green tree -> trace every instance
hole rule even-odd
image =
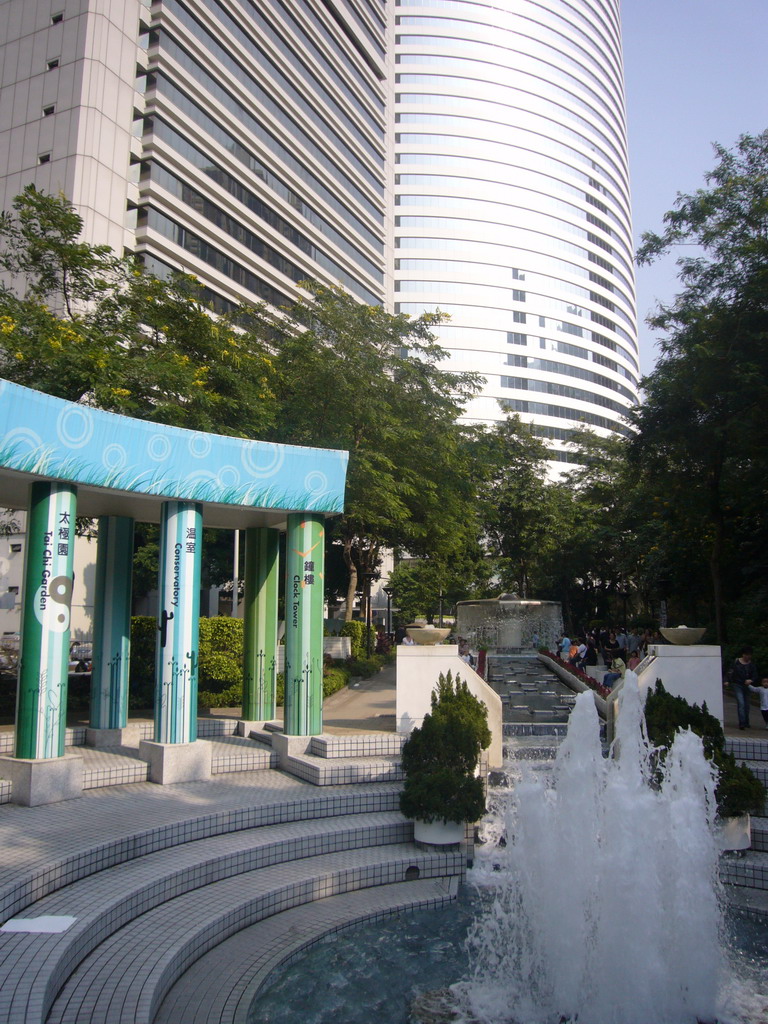
[[[447,558],[430,557],[404,560],[398,563],[390,574],[388,583],[394,590],[393,603],[399,610],[399,619],[410,622],[419,617],[424,617],[431,623],[439,614],[441,606],[444,614],[454,612],[457,601],[480,597],[489,597],[499,586],[493,579],[493,565],[478,541],[467,540],[466,547]]]
[[[524,599],[537,596],[539,588],[539,572],[546,553],[559,544],[561,525],[557,503],[548,500],[554,491],[547,481],[547,448],[517,416],[510,415],[501,423],[476,438],[475,453],[481,477],[479,489],[479,505],[486,548],[493,560],[502,590],[517,593]]]
[[[432,329],[443,317],[430,313],[414,319],[358,303],[340,288],[310,286],[311,297],[292,308],[275,359],[279,411],[272,437],[284,442],[349,450],[345,515],[335,522],[332,537],[339,542],[348,574],[347,613],[350,617],[359,580],[366,590],[377,573],[382,547],[403,548],[413,554],[450,552],[460,545],[473,516],[469,450],[457,419],[467,398],[479,387],[477,375],[444,372],[438,365],[444,354],[433,338]]]
[[[0,287],[0,375],[12,381],[74,402],[82,401],[108,410],[180,426],[255,437],[266,431],[274,420],[273,370],[268,346],[275,320],[262,308],[215,316],[203,288],[190,275],[178,275],[164,282],[146,273],[131,258],[119,258],[108,248],[79,241],[83,222],[65,196],[49,196],[29,186],[14,200],[13,209],[0,215],[0,268],[6,280]]]
[[[768,131],[756,136],[742,136],[731,151],[716,145],[717,166],[706,177],[707,187],[691,195],[679,195],[674,209],[665,215],[665,230],[644,235],[638,257],[643,263],[681,245],[693,249],[677,259],[682,289],[671,304],[662,305],[649,322],[662,333],[660,364],[644,382],[647,398],[635,417],[639,432],[631,447],[633,462],[651,469],[659,498],[667,499],[685,525],[675,561],[692,554],[696,564],[707,568],[716,636],[720,643],[726,638],[726,607],[763,573],[766,535],[763,499],[768,432],[764,411],[768,397]]]

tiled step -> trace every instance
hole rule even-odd
[[[749,850],[743,856],[733,855],[724,855],[720,860],[720,877],[723,882],[730,885],[747,887],[755,889],[768,890],[768,853],[761,851]]]
[[[122,829],[115,822],[111,838],[89,846],[87,842],[73,844],[72,852],[58,858],[44,859],[28,871],[15,871],[7,884],[0,886],[0,922],[19,915],[34,902],[76,881],[118,864],[125,864],[152,853],[214,836],[281,823],[341,816],[380,813],[399,810],[400,785],[340,792],[319,793],[315,796],[287,797],[270,802],[253,804],[195,816],[193,799],[189,813],[169,823],[141,829],[140,822],[124,820]],[[55,806],[52,813],[56,814],[62,808]]]
[[[167,993],[188,967],[217,944],[243,928],[272,915],[338,893],[404,881],[407,871],[417,869],[421,878],[460,876],[465,866],[463,853],[428,854],[409,845],[394,845],[332,854],[278,865],[206,885],[149,911],[106,940],[81,964],[59,994],[47,1019],[52,1024],[150,1024]],[[24,1024],[43,1024],[44,1016],[27,1017]]]
[[[212,775],[234,772],[265,770],[278,767],[278,759],[276,754],[263,744],[242,737],[222,735],[209,740],[212,746]]]
[[[378,732],[352,735],[325,735],[306,737],[306,745],[283,758],[279,763],[282,770],[312,785],[321,786],[402,781],[401,752],[405,737],[395,733]],[[269,723],[262,728],[253,728],[248,735],[261,744],[271,744],[274,736],[282,732],[279,723]]]
[[[83,758],[83,789],[89,789],[130,784],[148,781],[148,764],[139,758],[139,749],[125,746],[93,748],[82,746],[67,749],[71,753],[76,753]],[[212,746],[212,760],[211,767],[213,775],[235,772],[267,770],[278,766],[277,756],[267,747],[248,739],[215,733],[206,741]]]
[[[751,823],[752,850],[768,852],[768,818],[761,816],[752,816]]]
[[[308,783],[318,786],[343,785],[362,783],[402,781],[404,777],[400,755],[394,756],[329,758],[323,757],[316,757],[307,754],[289,756],[282,766],[284,770]]]
[[[326,898],[282,913],[244,929],[222,943],[195,963],[179,980],[165,998],[155,1018],[155,1024],[247,1024],[250,1008],[277,968],[292,962],[324,938],[364,923],[422,908],[438,907],[456,898],[459,880],[453,878],[418,880],[365,889]]]
[[[149,764],[139,758],[137,749],[127,747],[99,748],[77,747],[68,749],[67,753],[76,752],[83,758],[83,790],[148,781]]]
[[[327,854],[409,842],[412,837],[412,825],[395,811],[376,815],[334,817],[272,825],[212,837],[144,856],[83,878],[34,903],[22,917],[71,916],[77,919],[67,931],[52,935],[0,932],[0,991],[10,999],[9,1019],[30,1020],[31,1006],[47,1008],[80,961],[108,937],[151,909],[184,894],[224,879],[280,864]]]
[[[764,740],[747,739],[732,737],[727,737],[725,743],[727,751],[733,754],[738,762],[745,761],[768,761],[768,738]]]
[[[379,755],[400,756],[406,737],[395,733],[370,733],[364,734],[339,736],[326,734],[311,738],[309,753],[314,756],[328,758],[345,758],[374,757]]]
[[[755,775],[763,784],[768,786],[768,761],[747,760],[743,761],[739,760],[739,764],[744,763]]]

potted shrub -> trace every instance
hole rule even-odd
[[[414,729],[403,747],[402,760],[405,781],[399,802],[403,814],[415,822],[414,836],[417,841],[433,844],[455,844],[462,839],[466,822],[476,822],[485,813],[485,790],[483,780],[477,774],[481,752],[490,745],[491,738],[485,705],[471,694],[466,684],[457,675],[455,683],[450,672],[445,677],[442,673],[431,699],[431,711],[425,717],[421,726]]]
[[[722,850],[747,849],[750,844],[750,814],[761,814],[766,796],[765,787],[746,765],[737,763],[733,755],[725,751],[725,736],[719,720],[709,713],[706,706],[691,705],[682,698],[670,695],[663,686],[661,680],[657,680],[655,690],[649,693],[646,701],[645,714],[649,740],[657,747],[661,758],[669,747],[677,730],[689,728],[702,738],[705,754],[718,769],[719,777],[716,794],[720,842]]]

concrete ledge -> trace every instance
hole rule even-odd
[[[143,739],[139,746],[139,757],[149,763],[149,781],[161,785],[210,780],[212,772],[212,747],[206,740],[199,740],[192,743],[182,744],[160,743]]]
[[[11,781],[12,790],[11,801],[22,806],[37,806],[76,798],[82,796],[83,788],[83,771],[82,756],[68,752],[61,757],[46,759],[23,759],[4,756],[0,757],[0,773]]]
[[[138,748],[142,739],[143,726],[136,723],[120,728],[87,728],[85,745],[92,748],[115,747],[125,746]]]
[[[259,734],[264,733],[266,724],[263,720],[251,721],[240,719],[237,723],[234,734],[248,739],[253,731]]]
[[[287,770],[291,758],[309,753],[313,736],[295,736],[274,732],[272,736],[272,750],[278,754],[280,769]]]

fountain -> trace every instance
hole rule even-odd
[[[554,649],[563,629],[561,603],[556,601],[522,600],[514,594],[503,594],[499,598],[465,601],[458,602],[456,628],[460,636],[467,637],[476,644],[498,649],[514,650],[537,649],[541,646]]]
[[[503,828],[507,842],[474,871],[474,880],[491,891],[491,904],[470,930],[471,976],[451,989],[460,1017],[485,1024],[520,1021],[532,1024],[578,1020],[590,1024],[686,1024],[715,1019],[723,963],[717,877],[718,856],[712,830],[715,780],[699,739],[690,732],[677,736],[660,780],[654,780],[649,748],[644,738],[643,700],[636,678],[628,678],[624,689],[614,759],[602,757],[596,711],[590,692],[577,697],[566,739],[558,752],[551,788],[539,773],[524,774],[512,790],[504,790],[496,829]]]
[[[633,672],[626,673],[613,757],[604,758],[599,738],[599,725],[591,693],[579,694],[551,774],[526,761],[507,764],[515,785],[494,791],[491,812],[483,824],[484,842],[469,878],[476,888],[475,911],[464,899],[450,911],[434,911],[379,926],[338,939],[318,953],[315,966],[283,978],[282,999],[293,998],[305,975],[315,972],[311,1017],[274,1017],[274,999],[252,1021],[405,1021],[421,1024],[645,1024],[694,1024],[718,1020],[723,1024],[756,1024],[767,1019],[763,972],[758,981],[747,957],[734,966],[734,952],[724,953],[717,852],[713,831],[715,779],[698,737],[688,732],[677,736],[660,777],[655,776],[644,731],[643,693]],[[393,1010],[392,995],[408,969],[416,996],[408,1011]],[[470,965],[458,960],[464,934]],[[754,958],[765,957],[764,937]],[[352,1002],[338,1002],[345,987]]]

